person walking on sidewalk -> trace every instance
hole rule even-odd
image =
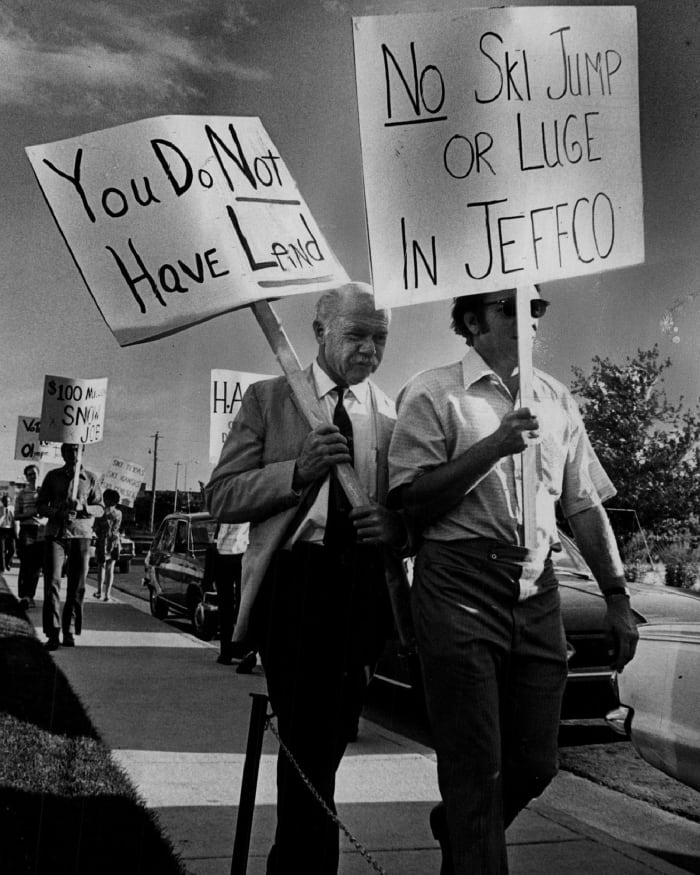
[[[543,791],[557,771],[557,743],[561,701],[567,674],[566,647],[557,585],[550,556],[558,544],[554,502],[559,503],[606,599],[608,628],[613,648],[611,666],[620,672],[634,654],[638,637],[615,539],[601,502],[615,493],[591,446],[575,401],[565,387],[539,370],[532,381],[537,410],[518,407],[519,378],[515,290],[456,298],[451,315],[455,332],[469,345],[463,360],[419,374],[401,391],[389,458],[392,498],[398,498],[421,535],[411,596],[428,713],[437,755],[439,787],[444,804],[432,809],[431,827],[443,850],[442,875],[503,875],[508,872],[505,830],[526,804]],[[528,437],[538,440],[537,543],[531,553],[524,546],[520,491],[521,457]],[[529,322],[520,329],[534,332],[548,305],[533,289]]]
[[[14,509],[10,504],[8,495],[4,494],[0,500],[0,572],[9,571],[12,565],[12,561],[15,551],[15,543],[16,535]]]
[[[103,513],[101,490],[96,475],[78,464],[79,445],[65,442],[60,449],[65,463],[63,467],[49,471],[40,487],[37,502],[39,514],[47,517],[44,566],[44,579],[43,630],[47,638],[45,646],[49,651],[60,647],[59,631],[63,633],[63,646],[75,646],[74,635],[80,635],[82,628],[83,604],[89,564],[89,551],[94,519]],[[64,565],[67,582],[65,598],[62,613],[60,609],[61,582],[64,575]],[[72,499],[73,481],[78,478],[76,498]]]
[[[231,665],[233,661],[233,649],[232,644],[235,621],[240,604],[241,588],[242,558],[248,545],[249,531],[249,523],[236,524],[221,523],[218,529],[214,548],[207,558],[211,563],[211,571],[205,568],[205,576],[209,574],[214,584],[217,594],[219,626],[220,652],[216,662],[226,665]]]
[[[45,518],[40,516],[37,509],[39,467],[33,464],[26,467],[23,471],[28,484],[18,493],[15,503],[15,520],[19,525],[18,548],[19,565],[18,582],[18,595],[21,606],[25,609],[35,607],[35,598],[43,563]]]
[[[95,538],[95,557],[97,565],[97,584],[94,597],[107,602],[111,602],[111,592],[114,576],[114,570],[115,564],[119,557],[120,543],[120,529],[122,521],[122,513],[117,507],[120,500],[120,495],[116,490],[108,488],[103,493],[104,512],[102,516],[95,519],[93,527]]]
[[[375,309],[371,287],[357,282],[321,295],[312,327],[318,344],[318,359],[303,373],[309,388],[327,414],[327,423],[312,429],[301,415],[286,377],[258,382],[248,388],[205,492],[211,514],[223,522],[251,522],[249,545],[243,560],[242,600],[234,635],[235,644],[259,651],[281,739],[326,804],[333,811],[335,776],[347,744],[348,730],[360,713],[367,675],[380,653],[391,622],[385,576],[386,567],[401,566],[399,557],[386,548],[403,548],[407,538],[401,515],[383,507],[387,486],[386,458],[394,417],[393,403],[368,379],[381,362],[389,330],[389,312]],[[338,871],[339,830],[301,779],[282,750],[278,758],[277,830],[267,865],[267,875],[332,875]],[[338,463],[352,463],[372,502],[350,511],[333,471]]]

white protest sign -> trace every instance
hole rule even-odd
[[[103,436],[107,383],[107,378],[91,379],[76,379],[50,375],[46,375],[45,378],[41,417],[40,433],[41,440],[52,441],[60,443],[91,444],[102,440]]]
[[[452,13],[391,15],[353,19],[365,194],[375,295],[382,305],[398,306],[588,274],[640,263],[644,258],[638,91],[636,11],[633,7],[565,7],[469,9]]]
[[[18,416],[14,459],[18,461],[55,463],[64,463],[60,451],[60,443],[50,443],[40,440],[39,436],[40,428],[40,418],[31,416]]]
[[[209,461],[214,464],[218,462],[223,445],[230,430],[233,421],[240,407],[243,396],[250,385],[261,380],[270,379],[270,375],[266,375],[225,369],[211,369],[210,399],[210,442]]]
[[[106,322],[122,346],[157,338],[256,301],[331,288],[348,281],[347,274],[336,260],[283,161],[258,117],[165,116],[136,122],[52,143],[25,148],[44,195],[81,273]]]
[[[103,491],[108,488],[116,490],[120,496],[120,504],[131,507],[140,491],[145,478],[145,468],[138,464],[114,457],[106,471],[101,476],[101,486]]]

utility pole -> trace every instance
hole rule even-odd
[[[159,432],[157,432],[152,437],[154,438],[153,461],[152,488],[151,508],[150,519],[150,530],[152,534],[154,531],[155,508],[156,498],[156,483],[157,461],[157,450],[158,446]]]
[[[183,463],[177,461],[175,464],[176,469],[175,486],[174,496],[173,513],[177,511],[178,489],[178,484],[179,470]]]

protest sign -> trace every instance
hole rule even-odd
[[[346,274],[331,251],[281,157],[257,117],[167,116],[143,120],[49,144],[27,147],[26,151],[45,197],[81,273],[108,326],[122,346],[154,339],[259,300],[328,289],[348,281]]]
[[[107,378],[91,379],[77,379],[48,375],[45,376],[40,428],[40,440],[62,443],[89,444],[101,441],[103,436],[107,382]]]
[[[40,418],[31,416],[19,416],[18,418],[14,460],[19,461],[43,463],[62,463],[63,461],[60,451],[60,444],[42,441],[39,437],[40,429]]]
[[[393,15],[353,18],[359,115],[366,205],[375,295],[383,305],[398,306],[588,274],[640,263],[644,258],[637,66],[636,10],[632,7],[568,7],[470,9],[452,13]]]
[[[145,468],[135,463],[120,459],[114,458],[110,464],[109,468],[103,473],[100,481],[103,492],[107,488],[116,490],[120,496],[120,504],[125,506],[132,507],[136,498],[140,491],[145,478]]]
[[[270,379],[270,375],[266,375],[223,369],[212,369],[211,374],[210,399],[210,442],[209,461],[213,464],[218,462],[223,445],[230,430],[233,420],[238,412],[244,393],[251,384],[261,380]]]

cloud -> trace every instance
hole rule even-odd
[[[19,0],[4,4],[0,16],[0,56],[3,72],[0,82],[0,105],[46,107],[60,113],[123,110],[125,104],[148,110],[161,107],[167,99],[170,112],[177,111],[193,99],[205,97],[208,78],[259,81],[271,79],[269,71],[235,62],[236,41],[257,24],[248,3],[217,0],[159,2],[129,7],[127,2],[60,2],[27,5]]]

